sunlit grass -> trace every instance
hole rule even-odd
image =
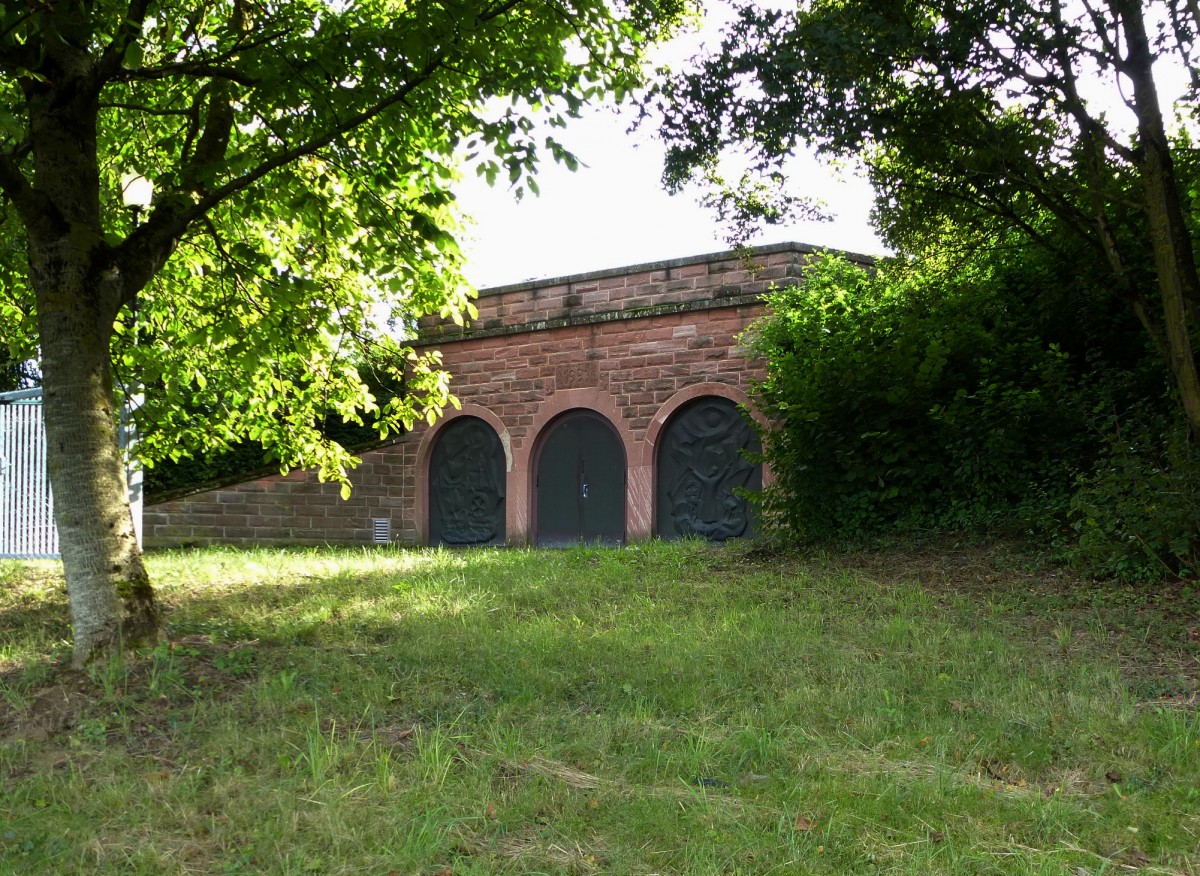
[[[1189,684],[1196,651],[1184,640],[1156,639],[1166,671],[1111,658],[1111,635],[1088,604],[1031,590],[1030,575],[980,594],[954,588],[954,571],[933,561],[904,575],[880,575],[835,557],[780,558],[686,543],[558,551],[203,551],[153,555],[150,566],[170,611],[173,644],[130,663],[96,666],[85,681],[65,684],[54,662],[66,653],[62,586],[44,566],[0,565],[0,609],[6,621],[0,701],[6,737],[0,747],[0,873],[893,873],[1100,874],[1141,867],[1159,873],[1200,873],[1200,718],[1185,697],[1146,697],[1145,686]],[[57,719],[47,690],[77,698]]]

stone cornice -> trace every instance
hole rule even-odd
[[[555,286],[572,285],[632,274],[668,270],[700,264],[759,257],[780,253],[792,252],[804,255],[831,253],[868,267],[875,264],[875,257],[869,255],[792,242],[759,246],[743,250],[727,250],[710,253],[656,261],[555,277],[529,280],[479,289],[478,294],[480,298],[516,291],[533,290]]]
[[[762,301],[762,293],[748,294],[685,302],[672,302],[656,305],[529,321],[525,323],[488,328],[459,330],[439,336],[426,334],[410,342],[413,347],[437,346],[470,340],[545,331],[559,328],[649,318],[658,316],[735,307],[759,305]]]

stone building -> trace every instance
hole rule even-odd
[[[762,363],[747,357],[737,338],[763,311],[761,296],[772,284],[794,283],[814,248],[793,243],[753,249],[746,257],[724,252],[480,290],[477,319],[466,328],[426,319],[417,344],[439,348],[462,408],[362,454],[362,465],[352,472],[352,498],[342,502],[337,484],[320,484],[313,473],[297,472],[208,488],[145,507],[146,545],[241,544],[566,544],[580,541],[610,543],[694,534],[716,540],[751,534],[752,518],[736,487],[756,488],[769,473],[746,461],[739,451],[755,441],[739,407],[750,409],[750,384],[763,376]]]

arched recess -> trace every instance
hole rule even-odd
[[[627,463],[624,445],[618,432],[609,420],[594,410],[578,408],[566,412],[549,423],[539,436],[534,455],[534,542],[540,546],[566,546],[581,543],[619,545],[626,541],[626,489]]]
[[[754,519],[751,504],[739,494],[740,490],[761,490],[763,478],[761,465],[746,460],[743,451],[758,451],[759,443],[751,425],[733,400],[723,395],[696,395],[675,406],[655,437],[655,530],[661,539],[697,536],[716,542],[754,535]]]
[[[673,394],[669,400],[661,406],[647,430],[646,437],[647,446],[652,455],[658,444],[661,431],[673,414],[681,408],[696,399],[708,396],[717,396],[728,399],[735,404],[751,411],[751,416],[760,427],[764,427],[768,424],[766,418],[754,408],[752,400],[749,395],[737,386],[713,381],[708,381],[690,385]],[[769,481],[769,477],[764,478]]]
[[[428,543],[459,546],[504,544],[506,539],[508,448],[494,427],[480,416],[462,415],[450,420],[435,434],[428,459],[427,475]]]

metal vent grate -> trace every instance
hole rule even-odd
[[[388,544],[391,540],[391,523],[390,518],[372,518],[371,522],[372,534],[372,541],[376,544]]]

